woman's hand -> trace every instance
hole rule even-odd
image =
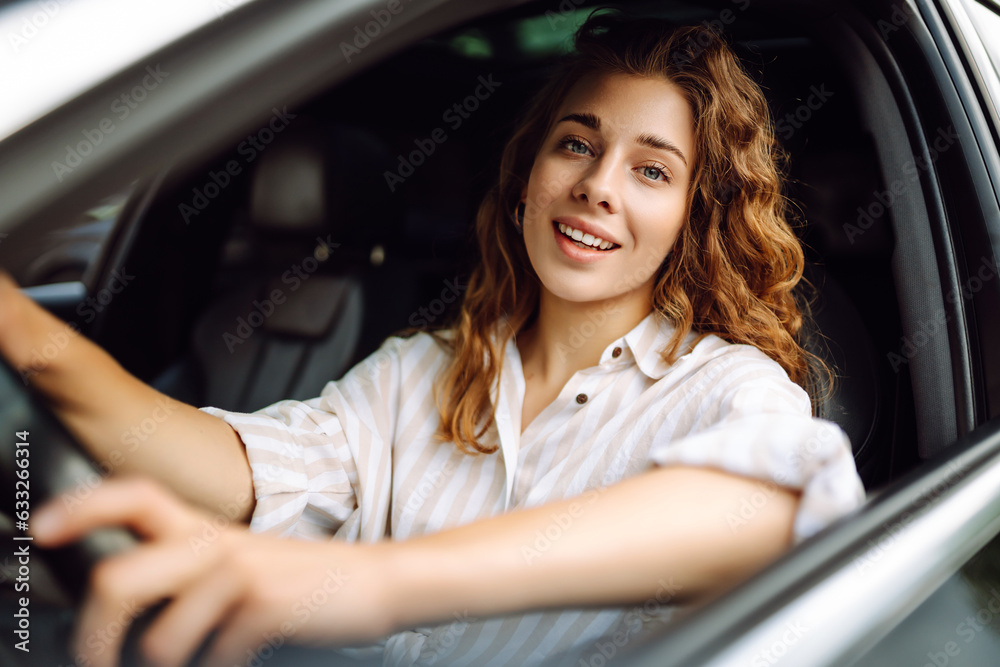
[[[48,405],[93,460],[116,474],[143,474],[153,476],[190,502],[215,512],[236,502],[240,521],[250,518],[254,503],[251,471],[242,442],[234,430],[222,420],[165,396],[124,370],[112,356],[78,332],[80,327],[63,322],[22,293],[11,277],[0,268],[0,353],[30,386],[44,397]]]
[[[289,642],[328,645],[356,645],[375,640],[392,632],[388,578],[391,543],[372,545],[306,542],[253,534],[242,528],[228,527],[228,519],[193,510],[150,479],[132,478],[107,482],[73,510],[56,501],[36,513],[32,526],[37,545],[49,547],[65,544],[100,526],[125,525],[147,540],[138,548],[100,562],[91,575],[91,589],[78,619],[73,648],[77,663],[99,667],[116,665],[126,631],[108,632],[109,627],[131,624],[134,609],[147,609],[165,598],[170,600],[139,641],[142,655],[155,665],[185,665],[213,629],[218,630],[206,655],[206,664],[238,664],[256,650]]]

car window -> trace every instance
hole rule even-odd
[[[1000,61],[1000,4],[991,0],[966,0],[963,4],[968,17],[967,22],[959,21],[955,27],[965,35],[967,55],[973,65],[973,79],[977,80],[985,98],[986,104],[993,117],[994,125],[1000,125]]]
[[[995,538],[967,562],[862,658],[854,663],[854,667],[873,667],[892,664],[905,665],[926,665],[958,667],[993,664],[1000,653],[1000,536]]]
[[[850,173],[853,182],[858,183],[849,192],[858,194],[858,202],[848,197],[842,198],[846,214],[840,217],[828,215],[826,219],[830,221],[828,227],[837,233],[837,239],[843,236],[842,230],[846,231],[845,221],[852,222],[860,219],[854,211],[856,203],[869,207],[873,205],[871,195],[883,196],[888,192],[883,184],[873,184],[858,176],[858,172],[843,169],[844,159],[852,157],[849,153],[852,146],[844,142],[840,134],[835,135],[822,131],[825,122],[836,114],[838,126],[848,125],[838,113],[837,105],[848,98],[847,85],[837,85],[839,80],[826,78],[826,70],[818,70],[812,67],[812,61],[785,55],[776,65],[769,68],[770,73],[777,67],[786,67],[782,72],[792,69],[787,63],[791,59],[796,69],[791,72],[799,76],[792,77],[780,91],[785,100],[781,118],[786,119],[784,127],[788,129],[788,139],[794,138],[796,145],[808,143],[810,149],[815,149],[818,143],[821,150],[813,150],[811,164],[830,166],[817,180],[821,186],[828,186],[821,191],[832,193],[829,199],[842,199],[836,196],[842,192],[834,187],[841,183],[830,174],[842,171]],[[94,248],[94,254],[81,266],[61,266],[56,262],[49,266],[39,262],[43,255],[50,254],[58,259],[60,255],[68,255],[63,249],[75,234],[87,235],[93,232],[92,237],[106,240],[128,197],[128,192],[123,192],[101,201],[99,205],[81,214],[79,219],[68,220],[66,226],[45,239],[39,238],[39,242],[49,244],[23,252],[25,256],[31,258],[32,264],[26,265],[16,277],[25,285],[38,284],[63,280],[75,280],[77,273],[81,275],[100,253],[100,244]],[[446,147],[440,148],[427,165],[411,183],[408,190],[401,190],[395,201],[408,197],[407,229],[415,236],[431,226],[427,221],[433,221],[439,230],[449,225],[437,221],[445,216],[433,216],[440,211],[430,206],[440,201],[454,202],[456,196],[448,191],[443,197],[429,190],[434,196],[425,195],[421,198],[422,189],[413,186],[420,179],[432,180],[428,175],[438,168],[445,170],[443,166],[449,157],[445,150],[454,150],[465,141],[472,143],[480,131],[476,124],[485,124],[484,119],[495,110],[502,101],[499,96],[489,101],[491,105],[483,104],[481,112],[459,127],[448,126],[450,140]],[[456,70],[451,88],[441,87],[445,91],[440,98],[427,103],[429,121],[422,118],[412,122],[412,127],[403,127],[401,131],[397,129],[402,124],[398,121],[386,125],[393,128],[393,133],[388,136],[390,157],[393,167],[398,169],[404,155],[409,156],[414,146],[425,145],[427,136],[432,136],[434,130],[449,121],[442,121],[442,112],[447,113],[448,105],[467,98],[473,81],[478,81],[479,71],[467,77],[463,70]],[[516,22],[513,31],[516,38],[516,54],[526,56],[546,56],[560,52],[566,46],[568,37],[579,22],[577,14],[568,15],[561,13],[556,15],[531,18]],[[486,25],[457,34],[447,42],[453,50],[465,55],[470,59],[496,57],[503,44],[502,39],[491,39],[494,35]],[[178,188],[182,191],[182,201],[187,202],[202,195],[209,175],[220,173],[215,166],[191,169],[191,187]],[[848,264],[851,268],[850,275],[856,282],[865,284],[864,293],[874,293],[870,281],[865,281],[867,273],[858,269],[859,259],[852,255],[849,262],[841,256],[843,266]],[[877,227],[854,246],[856,240],[848,233],[846,238],[851,246],[871,248],[878,232]],[[878,327],[886,330],[885,337],[889,350],[896,349],[897,338],[894,327]],[[892,313],[896,310],[895,305],[883,299],[871,299],[881,311]],[[403,69],[392,69],[387,67],[384,71],[386,81],[402,81],[404,77],[394,76]],[[210,216],[221,216],[223,199],[215,199],[209,211]],[[384,273],[396,258],[390,251],[389,262],[380,261],[378,269]],[[436,276],[426,282],[430,288],[440,294],[441,288]],[[825,208],[820,200],[815,200],[813,222],[822,214],[818,212]],[[426,295],[419,295],[415,300],[418,306],[435,302]],[[882,258],[869,250],[866,256],[872,265],[876,265]],[[231,217],[238,222],[244,209],[234,205]],[[506,74],[498,74],[498,79],[513,90],[517,80],[507,83]],[[177,205],[163,209],[174,218],[179,217]],[[347,243],[343,249],[338,250],[337,261],[346,261]],[[226,156],[236,156],[243,160],[243,156],[234,145]],[[472,173],[470,169],[453,168],[445,173]],[[826,107],[826,90],[836,95],[830,105]],[[339,94],[333,97],[365,99],[360,95],[355,96]],[[308,115],[303,113],[296,128],[301,127]],[[904,386],[908,379],[894,381],[894,386]],[[386,85],[377,87],[396,92],[397,88]],[[354,91],[365,90],[363,85],[355,83]],[[232,195],[239,186],[229,188],[227,194]],[[798,163],[810,164],[808,155]],[[426,81],[420,77],[420,86],[427,87]],[[409,312],[407,304],[400,310],[404,313]],[[818,106],[825,105],[824,113],[820,113]],[[801,46],[801,42],[792,41],[792,46]],[[439,249],[441,239],[435,238],[435,242]],[[266,156],[274,155],[274,149],[270,149]],[[242,182],[246,184],[250,180],[245,176]],[[366,91],[368,97],[375,95],[370,91]],[[896,418],[895,423],[908,420]],[[387,104],[382,108],[391,109],[391,105]],[[443,276],[450,280],[452,273]],[[453,214],[453,218],[460,218],[460,214]],[[888,401],[888,405],[895,405],[895,401]],[[233,322],[227,321],[225,325],[232,326]],[[323,106],[316,106],[315,110],[321,110]],[[891,660],[883,664],[896,664]],[[887,290],[892,289],[886,280]],[[840,163],[831,158],[841,158]],[[439,180],[449,184],[454,181]],[[209,216],[202,216],[201,223]],[[846,163],[852,166],[858,161]],[[826,144],[837,144],[823,146],[824,137]],[[884,355],[884,351],[880,346],[879,351]],[[813,91],[824,91],[823,95]],[[808,174],[816,174],[815,169]],[[384,194],[387,188],[380,190]],[[163,327],[157,322],[157,328]]]
[[[986,49],[995,71],[1000,75],[1000,12],[1000,4],[993,2],[969,2],[968,9],[977,31]]]
[[[250,0],[174,0],[168,3],[155,0],[25,0],[0,7],[0,30],[4,43],[0,50],[0,96],[5,102],[0,108],[0,139],[8,135],[148,54],[205,24],[224,19],[227,14]]]
[[[98,199],[90,207],[52,229],[36,234],[30,229],[19,229],[8,237],[1,238],[7,245],[3,250],[4,266],[22,286],[26,287],[63,282],[86,281],[87,272],[93,267],[101,255],[115,228],[134,188],[133,183],[119,191]]]

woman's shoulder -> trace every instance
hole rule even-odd
[[[330,382],[323,388],[322,397],[328,398],[335,395],[346,394],[366,395],[370,397],[400,390],[405,386],[420,385],[426,382],[432,382],[441,366],[450,358],[450,353],[434,334],[423,331],[393,334],[384,339],[379,347],[355,365],[339,379]]]
[[[738,364],[742,365],[747,364],[761,365],[779,371],[783,374],[787,375],[779,364],[758,348],[750,344],[729,342],[715,333],[706,333],[697,337],[688,355],[702,363],[725,366]]]
[[[425,363],[447,358],[450,354],[448,343],[452,335],[450,331],[407,331],[388,336],[378,348],[356,366],[354,370],[362,372],[369,377],[394,365],[407,365],[420,362]]]
[[[449,343],[453,335],[452,330],[443,330],[427,331],[423,330],[411,331],[407,330],[388,336],[370,357],[386,357],[403,360],[413,356],[417,356],[445,354],[449,352]]]
[[[693,381],[706,390],[733,392],[737,390],[756,391],[777,391],[794,395],[797,402],[804,398],[808,403],[808,397],[804,390],[790,379],[789,375],[779,363],[753,345],[729,342],[714,333],[692,334],[686,348],[688,351],[677,359],[669,371],[677,377],[685,378],[686,382]]]
[[[811,404],[807,392],[799,385],[792,381],[784,368],[776,361],[753,345],[729,342],[714,334],[707,334],[701,338],[690,353],[702,378],[713,379],[718,391],[733,401],[739,396],[767,396],[790,405],[795,412],[811,412]]]

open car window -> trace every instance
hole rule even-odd
[[[250,0],[183,0],[167,3],[150,0],[21,0],[0,5],[0,31],[4,44],[0,51],[0,67],[5,72],[0,81],[0,95],[6,102],[0,110],[0,140],[115,73],[207,22],[224,20],[225,15]]]
[[[28,222],[0,236],[0,262],[26,287],[79,283],[83,292],[35,290],[36,297],[77,321],[127,368],[177,399],[250,411],[282,397],[309,398],[400,329],[444,323],[463,292],[474,253],[470,240],[477,207],[496,176],[500,153],[518,112],[592,7],[585,4],[499,3],[488,9],[439,9],[413,2],[422,20],[364,37],[366,21],[330,18],[323,41],[304,29],[293,45],[311,43],[353,62],[330,64],[298,52],[271,72],[238,70],[260,86],[240,86],[210,67],[224,59],[218,52],[200,70],[217,77],[162,88],[143,112],[171,105],[195,88],[227,90],[226,100],[192,96],[191,107],[172,106],[185,130],[136,113],[122,129],[121,153],[138,175],[100,171],[100,150],[57,185],[60,201],[88,202],[52,217],[38,199],[3,218]],[[976,143],[938,90],[920,13],[913,3],[752,3],[718,2],[629,3],[632,10],[723,30],[768,98],[780,144],[789,156],[788,190],[808,257],[807,279],[815,286],[816,339],[839,373],[836,398],[824,408],[851,435],[857,465],[872,496],[899,491],[893,486],[995,414],[994,280],[983,276],[996,264],[987,208],[977,203],[990,186],[973,178],[967,152],[995,160],[995,147]],[[650,665],[667,656],[705,655],[708,649],[806,589],[836,596],[831,553],[845,569],[887,534],[876,525],[849,523],[847,531],[821,537],[822,548],[808,546],[665,638]],[[988,546],[934,595],[916,604],[918,611],[884,643],[907,642],[914,662],[994,653],[999,643],[988,624],[973,625],[958,614],[991,610],[989,564],[994,550]],[[83,119],[71,118],[40,161],[45,178],[109,112],[109,104],[135,84],[115,79],[113,67],[99,76],[110,81]],[[230,25],[265,30],[282,11],[252,25],[253,11],[211,16],[203,2],[200,27],[223,45]],[[996,4],[967,1],[976,31],[997,68]],[[782,633],[760,639],[768,665],[824,632],[813,625],[786,641]],[[45,2],[7,6],[16,35]],[[90,78],[36,108],[35,114],[72,99],[99,78]],[[57,31],[52,23],[20,46],[37,53]],[[297,310],[267,298],[313,297],[312,306]],[[93,186],[84,198],[72,183],[94,168]],[[618,658],[641,648],[630,641],[612,647]],[[862,664],[887,664],[880,644]],[[843,641],[873,638],[853,625]],[[301,75],[294,96],[278,83]],[[308,2],[288,4],[309,17]],[[925,504],[937,502],[944,492],[924,496]],[[944,476],[946,487],[965,478]]]

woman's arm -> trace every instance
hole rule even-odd
[[[708,469],[672,467],[654,469],[587,496],[514,512],[412,540],[372,544],[312,543],[255,535],[241,529],[211,530],[211,519],[192,511],[144,481],[107,484],[71,513],[58,503],[35,515],[34,531],[40,545],[64,543],[99,525],[126,524],[152,540],[143,548],[101,563],[93,578],[91,595],[77,629],[77,650],[96,667],[113,664],[116,645],[95,656],[86,638],[118,617],[125,602],[144,608],[165,597],[174,599],[146,634],[143,647],[158,664],[183,664],[213,627],[219,627],[209,663],[237,661],[272,633],[286,640],[330,644],[358,644],[404,628],[447,621],[457,614],[481,617],[549,607],[633,604],[647,600],[689,602],[717,595],[771,561],[790,545],[797,498],[791,491]],[[760,492],[768,498],[749,519],[739,512]]]
[[[790,546],[798,495],[773,485],[704,468],[664,466],[582,496],[508,514],[401,543],[395,556],[400,562],[393,570],[395,627],[407,627],[433,619],[446,619],[457,611],[480,617],[536,608],[639,603],[665,594],[677,603],[703,600],[725,591],[776,558]],[[744,519],[747,504],[756,510],[751,518]],[[750,504],[763,495],[768,502]]]
[[[26,297],[8,275],[0,271],[0,352],[25,380],[46,398],[50,407],[95,460],[116,473],[138,472],[153,476],[192,503],[218,513],[224,507],[228,517],[248,518],[253,508],[253,492],[249,465],[238,434],[223,421],[163,395],[125,371],[109,354]],[[58,348],[54,355],[40,353],[51,348]],[[145,425],[156,424],[151,432]]]

